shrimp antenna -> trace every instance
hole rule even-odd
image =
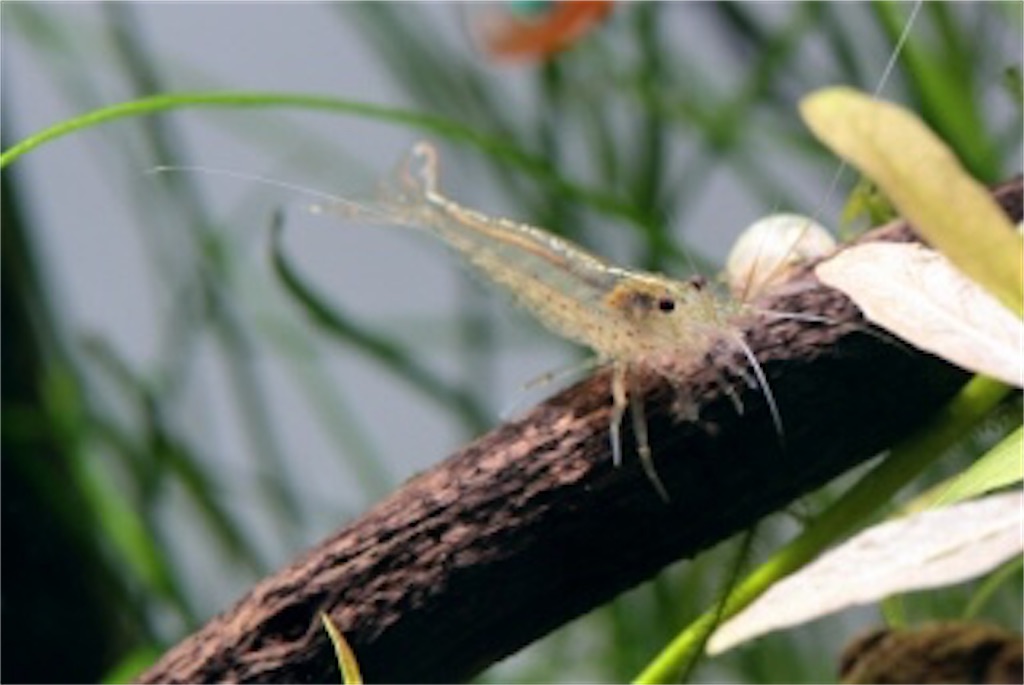
[[[872,96],[877,98],[887,83],[905,46],[924,0],[916,0],[899,36],[874,90]],[[750,362],[758,382],[762,387],[781,443],[784,439],[781,418],[774,396],[771,392],[762,368],[742,336],[738,334],[733,338]],[[807,222],[807,227],[824,211],[824,207],[834,194],[840,180],[848,165],[844,160],[837,168],[830,182],[827,192],[817,207],[811,220]],[[774,316],[799,320],[818,321],[826,317],[809,316],[778,312],[764,312]],[[754,269],[748,276],[748,280],[744,287],[741,301],[745,301],[753,281]],[[795,250],[800,238],[794,241],[791,250]],[[786,263],[784,259],[779,261],[779,265]]]
[[[872,98],[877,98],[888,82],[904,49],[923,4],[924,0],[916,0],[904,25],[880,77],[872,93]],[[764,280],[770,279],[775,276],[777,270],[781,269],[797,246],[812,223],[817,221],[825,211],[825,207],[835,193],[842,177],[848,167],[848,163],[844,160],[837,167],[831,179],[825,194],[817,205],[801,234],[794,240],[789,252],[780,259],[776,267],[765,276]],[[752,287],[756,268],[749,273],[741,295],[741,301],[746,301]]]
[[[504,420],[508,420],[519,412],[531,395],[531,391],[554,384],[559,385],[567,380],[582,377],[585,373],[601,366],[605,361],[597,356],[591,356],[582,361],[575,363],[546,372],[535,377],[523,384],[516,395],[502,410],[498,415]]]
[[[376,209],[372,205],[359,202],[323,191],[260,175],[220,168],[195,165],[158,165],[146,170],[146,175],[154,175],[162,173],[198,173],[215,176],[220,176],[279,188],[321,200],[328,204],[339,205],[350,211],[352,216],[369,215],[388,222],[393,221],[394,217]],[[307,206],[309,210],[315,213],[322,213],[325,209],[324,205],[315,204]]]
[[[877,98],[887,83],[905,46],[924,0],[916,0],[890,55],[877,84],[872,93],[872,98]],[[837,168],[832,178],[826,194],[818,206],[813,216],[818,217],[824,210],[824,206],[835,192],[841,177],[849,164],[844,160]]]
[[[731,336],[733,340],[741,350],[749,362],[755,375],[756,379],[764,394],[782,448],[785,452],[785,444],[784,431],[780,412],[775,397],[771,390],[765,374],[761,365],[756,358],[753,352],[740,333],[731,332]]]

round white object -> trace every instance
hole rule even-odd
[[[826,229],[814,220],[801,215],[782,213],[763,218],[750,225],[735,242],[727,260],[726,276],[732,295],[747,301],[760,293],[768,286],[784,279],[790,269],[811,259],[827,255],[835,249],[836,241]]]

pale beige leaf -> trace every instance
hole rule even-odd
[[[967,174],[950,148],[913,113],[892,103],[884,102],[848,87],[834,87],[816,91],[800,103],[800,113],[817,138],[872,179],[916,229],[972,279],[980,284],[1019,316],[1024,316],[1024,240],[1012,231],[1011,225],[986,188]]]
[[[849,248],[817,266],[814,272],[822,282],[843,292],[855,302],[869,320],[917,347],[940,356],[966,369],[987,375],[1020,387],[1024,384],[1024,323],[984,290],[965,277],[940,254],[917,244],[889,243],[869,243]]]
[[[927,511],[881,524],[861,533],[774,586],[744,611],[722,625],[709,641],[708,653],[716,654],[771,631],[804,623],[851,606],[872,603],[897,593],[949,585],[965,581],[989,571],[1022,551],[1022,511],[1024,492],[1016,491]]]

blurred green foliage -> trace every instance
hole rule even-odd
[[[473,285],[464,287],[459,319],[440,323],[454,332],[465,369],[453,379],[423,363],[413,335],[402,337],[358,320],[328,294],[315,292],[276,242],[271,256],[276,286],[314,325],[270,330],[257,319],[243,292],[248,257],[222,217],[211,215],[197,176],[167,175],[157,194],[139,172],[156,164],[189,164],[172,120],[158,115],[108,128],[101,164],[136,213],[153,280],[168,296],[157,363],[137,369],[107,340],[73,329],[47,279],[27,204],[35,199],[14,167],[3,171],[3,552],[3,680],[72,681],[123,678],[208,617],[213,608],[199,605],[184,555],[201,554],[228,575],[247,583],[282,563],[301,541],[323,534],[293,466],[289,465],[263,362],[269,355],[291,360],[299,349],[353,349],[435,406],[469,437],[494,421],[487,392],[498,350],[490,304]],[[871,92],[913,6],[906,3],[796,3],[767,9],[753,3],[623,3],[605,24],[545,63],[497,69],[484,56],[442,39],[437,17],[465,7],[422,8],[405,3],[342,3],[321,8],[341,26],[358,26],[365,48],[424,116],[445,125],[431,130],[465,153],[451,164],[479,170],[501,188],[518,217],[597,245],[609,219],[627,230],[641,267],[680,273],[715,262],[687,244],[688,213],[721,173],[729,173],[765,208],[821,213],[837,163],[808,137],[795,113],[795,100],[816,87],[843,82]],[[1022,23],[1020,3],[933,3],[923,6],[885,94],[918,110],[982,181],[994,182],[1019,170],[1021,120],[1019,77]],[[719,597],[737,561],[754,564],[800,526],[784,513],[759,526],[748,555],[726,545],[676,567],[484,673],[480,681],[628,680],[684,626]],[[17,40],[68,101],[82,112],[109,104],[102,81],[114,79],[135,98],[163,93],[168,65],[142,41],[133,4],[103,4],[101,31],[84,35],[58,5],[4,4],[4,41]],[[837,617],[748,645],[698,667],[694,679],[757,682],[814,682],[834,679],[835,657],[850,625]],[[287,366],[363,498],[331,506],[335,520],[354,514],[396,484],[373,446],[372,429],[350,418],[345,391],[324,382],[316,360]],[[221,368],[258,477],[241,485],[211,465],[213,445],[181,418],[203,354]],[[912,620],[960,615],[983,580],[906,599],[905,612]],[[992,417],[993,436],[971,435],[943,469],[953,473],[1012,428],[1019,403]],[[1006,625],[1021,625],[1019,573],[995,589],[981,614]],[[702,22],[718,51],[712,60],[671,31],[683,12]],[[166,510],[187,507],[193,538],[185,545]],[[849,483],[845,478],[801,504],[818,512]],[[247,144],[268,149],[283,145],[279,137],[240,131]],[[300,130],[288,142],[304,149],[333,145]],[[528,106],[514,106],[508,94],[513,73]],[[175,224],[176,231],[141,230],[155,217]],[[239,497],[261,511],[255,522],[243,517]],[[918,491],[944,474],[933,473]]]

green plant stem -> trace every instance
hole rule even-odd
[[[583,201],[598,210],[643,226],[646,219],[632,204],[612,197],[605,190],[588,188],[565,179],[552,169],[545,156],[531,154],[509,144],[506,139],[485,134],[447,118],[379,105],[310,94],[246,91],[232,92],[187,92],[162,94],[103,107],[60,122],[27,137],[0,154],[0,169],[37,147],[80,130],[119,119],[153,114],[177,109],[198,108],[259,108],[288,107],[348,114],[424,130],[447,139],[467,143],[496,158],[522,170],[567,196]]]
[[[0,169],[17,158],[41,145],[74,132],[100,124],[127,117],[144,116],[175,109],[207,107],[219,108],[286,107],[338,111],[426,128],[458,138],[466,138],[465,131],[444,119],[370,104],[314,95],[265,92],[184,92],[157,95],[103,107],[60,122],[26,138],[0,154]],[[495,140],[491,145],[499,146]]]
[[[1019,556],[1014,560],[1009,562],[988,576],[974,594],[964,611],[962,616],[964,620],[973,620],[978,616],[1000,587],[1005,583],[1020,576],[1021,571],[1024,566],[1024,558]]]
[[[887,598],[881,602],[881,610],[886,626],[891,629],[904,629],[908,627],[909,623],[906,607],[903,599],[904,595],[898,594]]]
[[[694,642],[695,648],[690,651],[679,675],[678,682],[688,682],[700,662],[701,652],[716,629],[723,619],[723,614],[728,600],[741,575],[750,555],[757,528],[756,524],[743,534],[735,560],[731,566],[719,600],[709,611],[712,620],[706,621],[705,630],[694,636]]]
[[[781,579],[808,563],[827,547],[850,533],[867,517],[887,504],[895,494],[956,442],[1010,392],[1010,388],[993,380],[979,376],[970,381],[953,400],[919,432],[895,446],[888,457],[862,479],[790,543],[777,552],[739,584],[728,598],[720,613],[716,607],[704,613],[676,637],[636,678],[635,683],[672,683],[694,650],[700,647],[704,633],[719,620],[732,617]]]

